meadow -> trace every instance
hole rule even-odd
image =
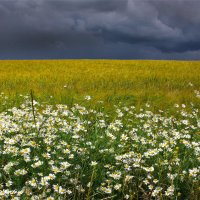
[[[19,94],[30,94],[30,90],[33,90],[36,97],[41,101],[50,101],[56,103],[62,103],[81,102],[83,96],[88,95],[92,96],[93,103],[102,99],[108,106],[121,101],[127,104],[139,106],[149,101],[157,108],[164,108],[175,103],[182,103],[197,102],[189,84],[192,83],[196,89],[200,89],[200,62],[181,61],[138,61],[94,60],[58,60],[44,61],[0,61],[0,92],[5,92],[16,104]]]
[[[122,200],[126,199],[135,200],[166,200],[170,199],[177,200],[200,200],[200,117],[199,113],[200,105],[200,62],[150,61],[108,61],[72,60],[70,61],[0,61],[0,199],[5,200],[101,200]]]

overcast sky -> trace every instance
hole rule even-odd
[[[0,0],[0,59],[38,59],[79,58],[145,59],[200,59],[200,0]]]

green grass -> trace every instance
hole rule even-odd
[[[0,112],[0,199],[5,200],[36,200],[40,199],[51,200],[106,200],[141,199],[180,200],[184,199],[191,200],[197,200],[200,196],[199,179],[200,171],[199,164],[200,158],[199,111],[193,105],[187,108],[183,105],[176,109],[177,116],[173,116],[165,110],[156,113],[151,111],[151,107],[145,107],[138,111],[132,106],[118,106],[109,113],[103,109],[104,103],[97,109],[91,109],[89,102],[85,100],[81,105],[68,106],[59,104],[54,106],[46,105],[25,98],[23,104],[17,109],[16,107]]]
[[[122,199],[158,199],[163,200],[174,199],[178,200],[185,199],[191,200],[200,198],[199,184],[200,138],[199,132],[200,128],[199,118],[200,76],[200,62],[154,61],[124,61],[102,60],[57,60],[47,61],[0,61],[0,91],[6,94],[0,94],[0,199],[24,200],[33,199],[59,200],[76,199],[80,200],[107,199],[117,200]],[[92,96],[91,100],[84,98],[88,95]],[[105,102],[97,102],[101,99]]]
[[[194,92],[188,84],[189,82],[193,83],[195,89],[199,89],[200,85],[200,62],[160,61],[138,61],[94,60],[40,60],[38,61],[0,61],[0,92],[4,92],[12,99],[17,102],[19,94],[29,94],[32,89],[36,97],[42,101],[48,101],[51,95],[54,98],[50,100],[56,103],[60,103],[81,102],[84,95],[91,95],[94,101],[103,100],[108,105],[121,101],[130,104],[134,104],[139,106],[145,102],[150,101],[156,108],[163,108],[175,103],[188,103],[192,101],[196,104],[197,100],[194,96]]]

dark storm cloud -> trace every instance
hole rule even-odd
[[[31,0],[0,0],[0,58],[80,58],[119,58],[176,59],[200,59],[200,0],[188,0]]]

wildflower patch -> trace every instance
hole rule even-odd
[[[176,105],[176,113],[175,117],[161,110],[157,113],[152,112],[149,105],[137,111],[134,106],[115,106],[111,114],[101,108],[92,108],[88,106],[75,104],[71,107],[62,104],[56,105],[41,104],[25,98],[21,107],[8,109],[0,113],[0,199],[52,199],[142,199],[197,199],[199,194],[200,154],[200,137],[199,133],[200,129],[199,110],[195,105]],[[88,95],[85,100],[91,100]]]

